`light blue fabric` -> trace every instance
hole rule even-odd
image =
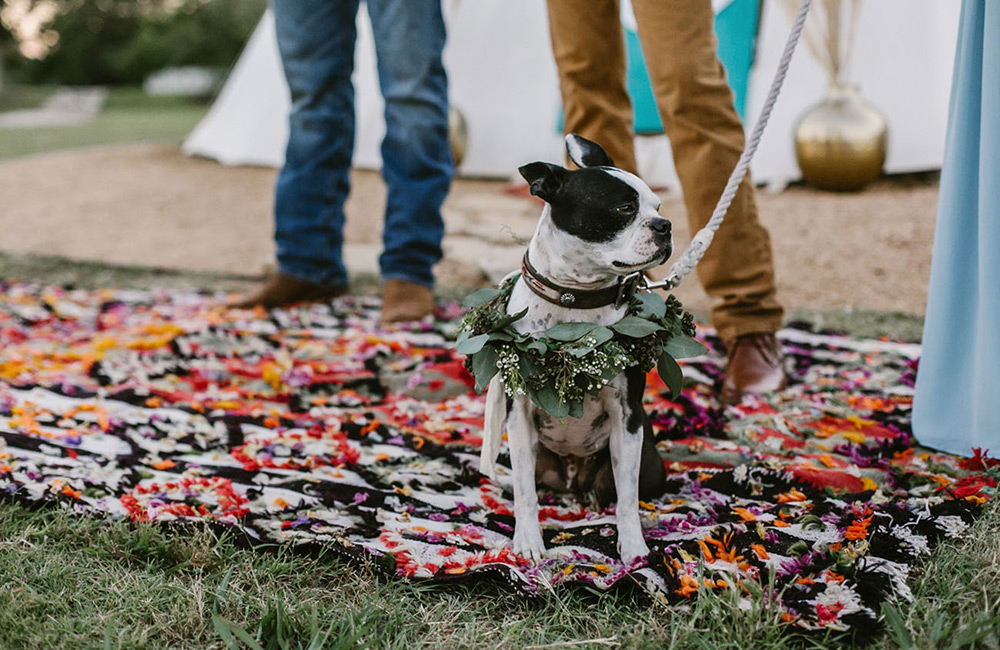
[[[975,446],[990,451],[994,457],[1000,456],[1000,1],[964,0],[954,71],[945,155],[943,166],[921,361],[918,374],[913,414],[913,430],[921,445],[969,456]]]
[[[272,0],[279,50],[292,101],[286,161],[278,177],[275,196],[275,235],[279,271],[307,280],[327,284],[346,284],[348,276],[342,260],[344,204],[349,188],[349,169],[354,146],[355,112],[352,82],[358,0]],[[444,226],[440,211],[454,172],[448,140],[448,108],[446,75],[441,59],[446,36],[440,0],[366,0],[373,29],[379,80],[385,103],[386,135],[382,143],[383,173],[388,192],[380,267],[383,279],[402,279],[430,287],[433,283],[432,267],[440,258]]]

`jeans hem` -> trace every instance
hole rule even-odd
[[[348,285],[348,279],[346,275],[342,276],[339,274],[332,275],[328,272],[319,272],[306,270],[301,268],[284,264],[279,264],[278,272],[292,276],[298,279],[317,284],[332,286],[344,286]]]

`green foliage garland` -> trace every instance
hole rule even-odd
[[[584,396],[595,394],[625,369],[636,366],[646,372],[654,366],[674,397],[680,392],[682,373],[675,359],[699,356],[705,352],[705,347],[691,338],[695,333],[693,318],[672,295],[665,300],[654,292],[640,291],[631,299],[625,317],[608,327],[580,322],[559,323],[539,335],[520,334],[512,327],[527,311],[509,316],[505,310],[518,275],[507,279],[498,289],[481,289],[468,296],[464,303],[469,309],[463,319],[463,326],[457,340],[457,351],[467,356],[466,365],[474,376],[476,392],[482,392],[499,371],[508,395],[527,394],[537,406],[557,417],[582,417]]]

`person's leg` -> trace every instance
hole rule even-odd
[[[744,147],[744,133],[722,65],[716,55],[717,43],[713,28],[712,3],[707,0],[633,0],[639,35],[654,92],[682,186],[692,234],[706,224]],[[752,183],[748,177],[740,187],[718,233],[698,267],[698,274],[706,293],[719,300],[712,312],[712,322],[724,340],[731,341],[743,335],[774,332],[780,327],[784,313],[776,298],[771,246],[768,232],[759,221]]]
[[[627,91],[624,33],[620,23],[618,0],[547,0],[552,47],[559,73],[564,115],[564,132],[578,134],[601,145],[619,168],[635,173],[636,169],[631,101]]]
[[[441,208],[454,173],[448,138],[448,113],[447,80],[442,61],[445,32],[440,0],[368,0],[368,9],[372,22],[380,83],[385,103],[386,136],[382,143],[383,175],[388,187],[388,194],[380,266],[383,279],[407,282],[429,289],[434,283],[432,267],[441,257],[441,242],[444,230]]]
[[[283,68],[291,93],[290,130],[285,162],[278,176],[275,197],[275,234],[279,272],[307,282],[325,285],[346,285],[347,273],[342,261],[343,226],[344,220],[343,206],[349,189],[349,170],[354,144],[354,93],[350,78],[353,68],[358,0],[331,2],[324,0],[276,0],[271,3]]]

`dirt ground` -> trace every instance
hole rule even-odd
[[[55,153],[0,163],[0,251],[65,257],[76,260],[261,277],[273,268],[271,203],[276,170],[258,168],[228,168],[211,161],[186,158],[172,145],[134,145]],[[924,314],[938,186],[925,178],[899,177],[882,180],[858,194],[833,194],[795,186],[777,194],[758,193],[761,216],[773,239],[780,299],[789,309],[862,310]],[[541,209],[534,199],[512,194],[506,181],[457,180],[445,207],[445,258],[436,270],[440,287],[464,286],[495,281],[516,267]],[[345,261],[353,274],[376,274],[386,190],[375,172],[355,171],[347,213]],[[662,214],[674,221],[675,250],[683,250],[689,238],[680,195],[666,194]],[[704,312],[710,304],[692,277],[676,291],[687,307]]]

